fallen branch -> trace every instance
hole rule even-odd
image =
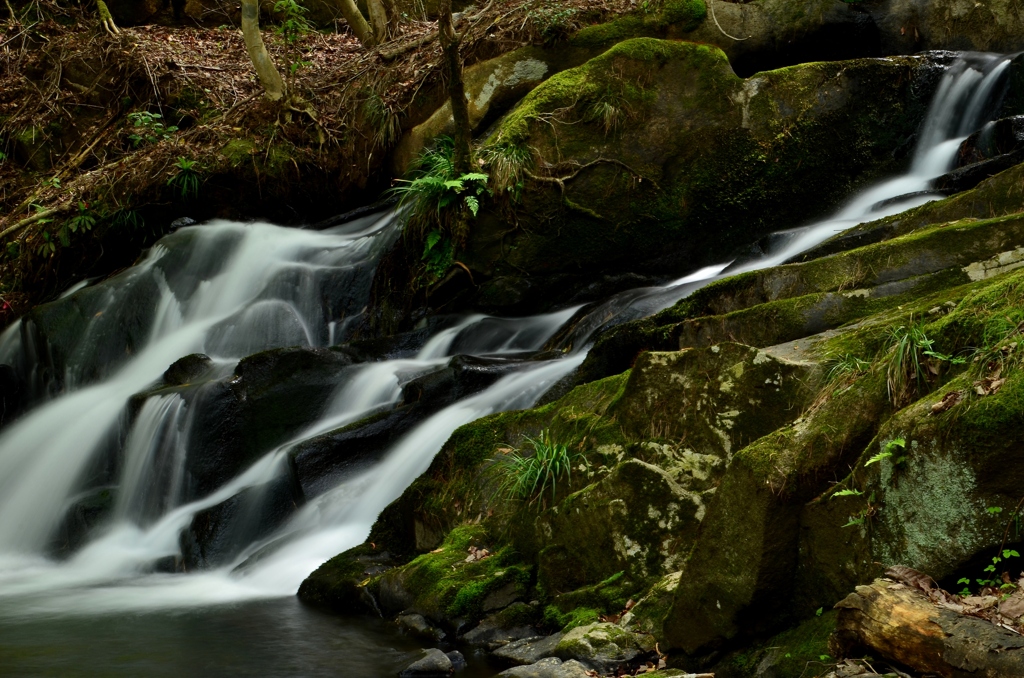
[[[835,605],[839,610],[836,630],[829,643],[834,655],[842,657],[860,656],[867,652],[901,664],[914,671],[935,674],[944,678],[997,678],[1009,676],[1024,676],[1024,636],[983,619],[958,612],[955,604],[940,605],[931,600],[920,583],[911,585],[879,578],[867,586],[858,586],[855,592]]]

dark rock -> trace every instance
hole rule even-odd
[[[452,651],[445,654],[451,662],[454,671],[459,671],[465,668],[467,664],[466,660],[462,653],[458,651]]]
[[[186,568],[190,570],[216,567],[230,563],[246,546],[270,534],[288,518],[302,502],[301,494],[290,475],[284,475],[265,485],[246,489],[221,503],[197,513],[180,538],[182,558]]]
[[[537,636],[513,641],[494,651],[495,656],[515,664],[524,665],[534,664],[545,658],[553,656],[558,645],[564,634],[559,633],[548,636]]]
[[[172,221],[169,225],[169,230],[172,232],[178,229],[196,224],[197,222],[193,219],[189,217],[181,217]]]
[[[179,386],[187,384],[206,373],[212,365],[212,361],[210,357],[204,354],[196,353],[181,358],[173,363],[165,372],[163,376],[164,383],[168,385]]]
[[[298,597],[303,603],[344,614],[369,613],[379,616],[377,603],[363,584],[369,578],[385,571],[395,565],[391,554],[385,551],[378,551],[368,544],[363,544],[336,556],[322,565],[303,581],[298,591]]]
[[[981,129],[967,137],[960,145],[957,156],[956,168],[960,168],[1016,151],[1024,147],[1024,116],[1015,116],[990,122]]]
[[[433,642],[437,642],[443,639],[446,634],[440,629],[430,624],[422,615],[413,613],[401,615],[397,617],[396,622],[400,630],[409,635],[425,640]]]
[[[26,406],[27,393],[25,385],[13,366],[0,363],[0,426],[4,426],[19,416]]]
[[[103,487],[91,491],[75,499],[66,511],[64,518],[59,527],[55,539],[55,547],[58,553],[70,553],[86,542],[90,533],[110,515],[114,507],[116,488],[112,487]]]
[[[935,181],[935,189],[947,195],[951,195],[971,189],[983,181],[1024,161],[1024,148],[1013,152],[980,161],[973,164],[961,167],[939,177]]]
[[[437,648],[425,650],[425,656],[411,664],[399,674],[400,678],[440,678],[449,676],[454,670],[452,661],[445,653]]]
[[[490,650],[495,650],[515,641],[526,639],[534,639],[538,637],[537,631],[530,626],[522,625],[507,627],[499,615],[491,615],[483,620],[474,628],[459,637],[461,641],[470,645],[485,647]]]

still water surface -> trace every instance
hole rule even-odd
[[[73,617],[4,619],[0,610],[0,675],[23,677],[176,677],[264,676],[391,678],[421,655],[421,644],[398,633],[392,624],[370,618],[354,620],[331,616],[303,606],[293,597],[190,610]],[[467,652],[468,665],[456,678],[489,678],[502,669],[488,663],[486,658]]]

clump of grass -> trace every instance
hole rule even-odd
[[[189,159],[185,157],[178,157],[174,165],[177,172],[167,181],[167,185],[171,187],[177,191],[181,199],[186,200],[194,198],[198,195],[200,183],[200,165],[198,161]]]
[[[933,341],[927,337],[921,326],[899,326],[890,329],[887,354],[885,360],[888,395],[894,406],[899,406],[908,402],[919,392],[928,379],[928,374],[926,370],[924,352],[932,349]]]
[[[829,370],[826,376],[826,383],[831,385],[841,383],[866,373],[870,369],[871,363],[868,361],[855,356],[849,353],[842,355],[834,355],[827,359],[826,364]]]
[[[533,503],[542,498],[546,491],[550,490],[551,500],[555,499],[559,482],[570,483],[572,468],[580,454],[571,454],[566,445],[554,442],[548,430],[543,430],[538,438],[525,438],[529,453],[522,450],[511,450],[499,460],[497,469],[501,478],[497,493],[505,499]]]

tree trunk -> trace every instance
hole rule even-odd
[[[471,171],[471,129],[462,71],[462,63],[459,48],[459,42],[454,30],[451,5],[451,0],[440,0],[438,5],[439,19],[439,36],[448,79],[448,87],[452,108],[455,127],[453,164],[460,175]]]
[[[382,0],[366,0],[370,23],[376,44],[386,41],[390,36],[390,30],[388,14]]]
[[[258,5],[257,0],[242,0],[242,32],[247,51],[269,99],[275,101],[282,99],[285,93],[285,88],[281,77],[266,49],[259,30]]]
[[[837,629],[830,642],[834,655],[858,657],[866,652],[903,665],[917,672],[936,674],[945,678],[1004,678],[1010,676],[1024,676],[1024,637],[983,619],[961,614],[952,609],[938,606],[918,589],[880,578],[868,586],[858,586],[855,592],[836,605],[839,610]]]
[[[376,45],[378,41],[371,26],[359,11],[354,0],[338,0],[338,5],[342,13],[356,37],[364,46],[368,48]]]

